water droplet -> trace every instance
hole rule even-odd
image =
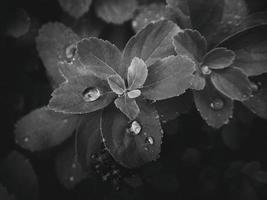
[[[137,28],[138,24],[137,21],[134,20],[132,23],[133,28]]]
[[[146,138],[145,142],[148,144],[153,145],[154,143],[154,139],[150,136]]]
[[[89,102],[91,102],[97,100],[101,95],[101,93],[99,89],[92,87],[88,87],[90,88],[85,89],[83,93],[83,97],[84,101]]]
[[[28,141],[29,143],[29,138],[28,137],[24,137],[23,140],[23,141],[27,143]]]
[[[66,57],[68,59],[73,59],[76,53],[77,49],[76,45],[74,44],[72,44],[68,46],[65,51]]]
[[[131,124],[131,128],[130,126],[129,130],[132,134],[137,135],[141,132],[142,128],[140,124],[136,121],[133,121]]]
[[[224,107],[224,103],[222,99],[215,99],[212,103],[211,101],[210,107],[214,110],[220,110]]]
[[[211,70],[208,66],[205,65],[201,67],[201,70],[202,74],[207,75],[211,74],[212,71]]]
[[[69,179],[69,181],[73,182],[74,181],[74,177],[72,176],[70,176]]]
[[[146,147],[143,149],[146,151],[148,151],[148,148]]]
[[[258,91],[259,87],[257,84],[253,83],[250,84],[252,85],[250,85],[252,90],[255,92]]]
[[[76,168],[77,167],[76,163],[72,163],[72,168]]]

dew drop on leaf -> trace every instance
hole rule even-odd
[[[76,168],[77,167],[76,163],[73,163],[72,166],[72,168]]]
[[[89,102],[91,102],[97,100],[101,95],[101,93],[99,89],[92,87],[88,87],[90,88],[86,88],[83,93],[83,97],[84,101]]]
[[[73,182],[74,181],[74,177],[72,176],[70,176],[69,179],[69,181]]]
[[[209,67],[205,65],[201,67],[201,70],[202,74],[207,75],[211,74],[211,71]]]
[[[153,138],[149,136],[150,137],[147,137],[145,142],[148,144],[153,145],[154,143],[154,139]]]
[[[215,99],[212,103],[211,101],[210,107],[214,110],[219,110],[223,109],[224,105],[224,103],[222,99]]]
[[[129,130],[132,134],[137,135],[141,132],[142,128],[140,124],[136,121],[133,121],[131,124],[130,128],[129,129]]]
[[[67,59],[72,60],[74,57],[76,53],[77,49],[76,45],[74,44],[69,45],[68,48],[67,46],[65,51],[66,57]]]
[[[259,88],[260,83],[259,85],[255,83],[251,83],[251,85],[250,85],[253,91],[253,92],[257,92]]]
[[[29,138],[28,137],[24,137],[23,141],[27,143],[28,141],[29,143]]]

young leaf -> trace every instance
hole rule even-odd
[[[95,4],[95,8],[97,16],[109,23],[120,24],[124,23],[126,21],[130,20],[133,16],[134,12],[137,8],[138,4],[136,0],[97,0]]]
[[[237,33],[220,44],[220,46],[223,46],[234,51],[236,55],[236,59],[235,60],[234,65],[242,70],[246,75],[251,76],[256,76],[267,72],[267,41],[266,37],[267,31],[267,25],[262,25],[252,28],[248,29],[242,32]]]
[[[114,92],[119,95],[122,95],[126,89],[124,81],[119,75],[113,75],[107,78],[108,82],[108,83],[113,92]]]
[[[93,72],[96,76],[105,80],[109,77],[109,76],[118,74],[122,76],[123,77],[125,77],[121,75],[124,74],[124,69],[120,68],[121,57],[121,53],[119,49],[114,45],[113,45],[107,41],[104,41],[100,39],[96,38],[91,38],[87,39],[84,39],[80,41],[77,45],[79,60],[80,60],[82,65],[87,69]]]
[[[112,102],[116,95],[112,92],[106,82],[92,75],[87,75],[85,76],[80,76],[74,77],[65,82],[58,88],[52,93],[52,97],[50,100],[48,107],[53,110],[57,112],[76,114],[89,113],[103,108]]]
[[[54,113],[56,112],[50,110],[44,107],[33,111],[27,115],[22,118],[16,125],[15,130],[15,134],[16,142],[22,147],[31,151],[38,151],[46,149],[58,145],[63,142],[66,138],[70,137],[74,131],[78,118],[77,116],[71,115],[67,115],[59,113]]]
[[[58,153],[56,157],[55,164],[57,175],[58,178],[61,184],[65,186],[68,189],[72,189],[79,183],[84,179],[87,177],[87,172],[84,171],[82,167],[78,161],[77,154],[77,144],[76,138],[73,142],[73,140],[67,143],[62,150]]]
[[[90,173],[91,162],[91,158],[95,153],[99,151],[102,146],[102,143],[100,129],[100,118],[102,114],[102,112],[101,111],[97,111],[86,115],[84,116],[83,117],[78,126],[76,135],[77,139],[77,146],[78,160],[81,164],[82,167]]]
[[[148,99],[155,100],[161,100],[181,95],[187,89],[191,86],[193,75],[194,70],[195,72],[195,64],[189,57],[183,56],[170,56],[159,61],[153,64],[149,69],[148,76],[146,82],[141,90],[143,95]]]
[[[254,113],[260,117],[267,119],[267,85],[266,78],[264,75],[263,79],[260,80],[259,85],[257,89],[253,95],[253,97],[252,97],[242,103]]]
[[[222,69],[228,67],[233,64],[233,63],[235,59],[235,53],[232,51],[225,48],[214,48],[206,54],[204,58],[203,65],[207,66],[212,69]]]
[[[174,49],[172,45],[172,40],[173,36],[177,34],[181,30],[178,26],[173,23],[169,21],[164,20],[153,24],[150,24],[143,29],[139,32],[133,37],[127,43],[123,53],[123,60],[121,68],[126,70],[130,65],[134,57],[137,57],[141,59],[145,62],[147,66],[149,66],[154,63],[154,62],[170,55],[175,55]],[[124,77],[126,76],[121,76]]]
[[[88,11],[92,2],[92,0],[58,0],[60,5],[64,11],[65,11],[71,16],[75,18],[79,18],[80,17]]]
[[[139,102],[140,110],[141,111],[138,117],[133,121],[129,121],[126,116],[119,111],[113,107],[108,107],[108,109],[105,109],[102,120],[102,135],[105,140],[104,144],[113,157],[117,161],[122,165],[128,168],[138,167],[148,162],[156,160],[159,156],[163,133],[160,124],[159,117],[156,111],[152,105],[145,102]]]
[[[219,128],[225,124],[229,123],[229,118],[231,118],[233,113],[233,101],[230,99],[226,97],[217,91],[209,81],[205,86],[204,90],[198,91],[193,91],[195,104],[197,109],[200,113],[202,117],[207,123],[208,125],[213,127],[215,128]]]
[[[65,80],[64,79],[59,72],[59,67],[62,63],[67,62],[72,55],[69,55],[68,49],[80,39],[72,30],[68,28],[64,25],[60,23],[47,23],[39,30],[39,34],[36,40],[37,49],[45,67],[49,77],[52,79],[52,84],[56,87]]]
[[[14,151],[13,150],[1,164],[0,171],[0,178],[2,183],[8,188],[9,192],[15,194],[18,199],[25,200],[37,200],[39,195],[39,187],[37,177],[31,164],[28,159],[24,157],[21,153]]]
[[[231,68],[227,68],[220,71],[214,72],[211,75],[211,80],[215,87],[217,89],[223,94],[228,97],[234,100],[242,101],[246,100],[251,97],[252,93],[251,83],[250,82],[246,75],[241,72],[240,70],[233,67],[229,67]]]
[[[130,67],[129,65],[127,76],[128,85],[128,89],[131,90],[137,89],[142,87],[145,82],[148,75],[148,71],[147,66],[143,60],[136,57],[134,57],[132,61]]]
[[[189,57],[194,60],[196,60],[199,62],[201,62],[203,58],[203,57],[206,53],[207,49],[207,42],[206,40],[198,31],[189,29],[185,29],[183,32],[179,32],[178,34],[174,36],[174,42],[175,50],[178,55],[185,55]]]
[[[130,98],[126,95],[125,95],[118,97],[114,102],[117,108],[123,113],[131,120],[133,120],[139,115],[140,111],[140,110],[135,100],[135,99]]]
[[[15,199],[14,195],[10,195],[5,187],[0,183],[0,199],[3,200],[15,200]]]

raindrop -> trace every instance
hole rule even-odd
[[[201,70],[202,74],[207,75],[211,74],[212,71],[211,70],[208,66],[205,65],[201,67]]]
[[[220,110],[224,107],[224,103],[222,99],[215,99],[212,103],[211,101],[210,107],[214,110]]]
[[[29,143],[29,138],[28,137],[24,137],[23,140],[23,141],[27,143],[28,141]]]
[[[72,168],[76,168],[77,167],[76,163],[72,163]]]
[[[134,20],[132,23],[133,28],[137,28],[138,24],[137,21]]]
[[[72,44],[68,46],[65,51],[66,57],[68,59],[73,59],[76,53],[77,49],[76,45],[74,44]]]
[[[69,181],[73,182],[74,181],[74,177],[72,176],[70,176],[69,179]]]
[[[101,93],[99,89],[92,87],[88,87],[90,88],[86,88],[83,93],[83,97],[84,101],[89,102],[91,102],[97,100],[101,95]]]
[[[133,121],[131,124],[130,128],[129,129],[129,130],[132,134],[137,135],[141,132],[142,128],[140,124],[136,121]]]
[[[153,145],[154,143],[154,139],[150,136],[146,138],[145,142],[148,144]]]

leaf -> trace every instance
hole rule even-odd
[[[9,192],[15,194],[18,199],[23,200],[36,200],[38,199],[39,187],[37,177],[31,164],[28,159],[24,157],[21,153],[14,151],[12,151],[2,163],[0,169],[0,178],[2,183],[8,188]]]
[[[126,89],[124,81],[119,75],[113,75],[107,78],[108,82],[108,83],[112,91],[119,95],[122,95]]]
[[[59,113],[54,113],[56,112],[50,110],[45,107],[43,107],[33,111],[24,117],[16,124],[15,129],[15,134],[16,142],[22,147],[31,151],[38,151],[53,147],[60,144],[66,139],[71,136],[75,129],[78,117],[73,115],[67,115]]]
[[[214,88],[210,82],[208,82],[205,87],[204,90],[198,91],[193,91],[195,104],[197,109],[200,113],[202,117],[206,122],[209,126],[211,126],[215,128],[219,128],[225,124],[229,123],[229,118],[231,118],[233,114],[233,104],[232,100],[226,97],[220,93]]]
[[[76,138],[73,142],[73,140],[67,143],[59,153],[57,154],[55,162],[56,171],[59,181],[62,185],[68,189],[72,189],[79,183],[84,179],[87,177],[87,172],[85,172],[79,162],[78,163],[77,153]]]
[[[90,173],[91,162],[91,158],[95,153],[99,151],[102,146],[102,143],[100,129],[100,118],[102,114],[102,112],[101,111],[97,111],[83,116],[82,120],[81,120],[77,130],[77,146],[78,160],[81,165],[83,169]]]
[[[254,180],[260,183],[267,184],[267,172],[265,171],[260,170],[256,172],[255,172],[252,177]]]
[[[126,21],[130,20],[133,16],[134,13],[137,8],[138,4],[136,0],[97,0],[95,4],[95,8],[97,16],[109,23],[120,24],[124,23]]]
[[[15,9],[14,11],[12,10],[10,19],[6,19],[7,23],[5,33],[10,36],[15,38],[19,38],[25,35],[29,32],[31,25],[31,19],[28,13],[23,9]]]
[[[244,0],[234,0],[236,1],[228,0],[223,0],[224,3],[223,14],[219,23],[216,24],[216,27],[210,27],[211,32],[210,33],[208,38],[207,39],[210,46],[216,45],[227,37],[239,31],[240,31],[240,25],[245,21],[248,14],[248,10],[246,1]]]
[[[223,46],[234,51],[236,55],[236,59],[235,60],[234,65],[242,70],[246,75],[251,76],[256,76],[267,72],[267,41],[266,37],[267,31],[267,25],[259,26],[245,30],[234,35],[221,43],[220,46]]]
[[[50,100],[48,107],[53,110],[57,112],[67,113],[72,114],[76,114],[89,113],[103,108],[112,102],[115,96],[115,95],[110,89],[107,83],[92,75],[88,75],[84,76],[78,75],[77,77],[73,77],[67,81],[60,85],[60,87],[55,90],[52,94],[52,98]]]
[[[188,0],[188,4],[191,20],[192,25],[194,29],[198,30],[201,34],[208,38],[211,33],[212,35],[216,26],[220,24],[222,18],[224,6],[224,1],[220,0]]]
[[[156,160],[159,156],[163,133],[160,125],[159,118],[158,114],[151,104],[144,102],[138,102],[141,111],[138,117],[133,123],[140,125],[141,130],[139,129],[135,130],[135,133],[130,131],[131,121],[128,120],[126,116],[113,107],[108,107],[104,112],[102,120],[102,136],[104,139],[104,144],[115,160],[125,167],[130,168],[138,167],[148,162]]]
[[[64,11],[68,13],[71,16],[75,18],[79,18],[86,13],[89,9],[92,2],[92,0],[58,0],[60,5]]]
[[[37,36],[36,41],[37,49],[45,67],[48,75],[51,79],[53,86],[56,87],[65,80],[64,79],[59,72],[59,67],[62,63],[70,61],[66,53],[67,48],[76,43],[80,39],[72,30],[68,28],[64,25],[60,23],[56,22],[57,23],[50,23],[43,25],[39,31],[39,35]]]
[[[190,21],[190,17],[186,14],[177,6],[170,5],[170,4],[166,5],[160,2],[153,3],[141,6],[137,11],[135,16],[132,22],[132,26],[135,31],[139,31],[146,26],[151,23],[153,23],[157,22],[161,20],[169,20],[180,26],[182,28],[190,28],[191,26]]]
[[[14,195],[10,195],[6,189],[1,183],[0,186],[0,199],[3,200],[15,200],[15,199]]]
[[[160,3],[151,3],[153,4],[145,5],[139,8],[138,12],[134,18],[132,22],[132,25],[135,31],[137,32],[139,31],[146,26],[151,23],[154,23],[164,19],[166,19],[165,16],[165,12],[166,8],[164,4]]]
[[[127,76],[128,85],[128,89],[131,90],[137,89],[142,87],[145,82],[148,75],[148,71],[147,66],[143,60],[136,57],[134,57],[132,61],[130,67],[129,65]]]
[[[235,59],[235,53],[232,51],[225,48],[214,48],[205,55],[203,65],[207,66],[212,69],[222,69],[228,67],[233,64],[233,63]]]
[[[204,89],[206,84],[206,80],[204,76],[200,75],[200,72],[198,71],[196,71],[195,76],[193,78],[192,83],[190,89],[197,90],[202,90]]]
[[[266,77],[264,76],[259,80],[258,85],[259,85],[257,90],[254,92],[253,97],[252,97],[242,103],[254,113],[260,117],[267,119],[267,86]]]
[[[173,23],[169,21],[163,20],[165,21],[161,21],[154,23],[152,23],[147,26],[130,39],[126,45],[123,54],[123,59],[121,69],[127,69],[130,65],[134,57],[138,57],[144,61],[148,67],[156,61],[161,59],[170,55],[174,55],[175,53],[172,44],[172,40],[173,36],[177,34],[181,30],[178,26]],[[121,76],[124,77],[126,76]]]
[[[206,53],[207,49],[207,44],[206,40],[198,31],[189,29],[185,29],[183,32],[179,32],[175,37],[174,35],[174,42],[175,50],[178,55],[185,55],[196,61],[201,62],[203,58]]]
[[[140,111],[140,110],[135,100],[136,99],[129,98],[128,96],[124,95],[119,97],[114,101],[114,102],[117,108],[123,113],[131,120],[133,120],[139,115]]]
[[[165,122],[172,120],[176,118],[181,114],[187,113],[191,109],[193,102],[192,96],[190,92],[187,92],[177,97],[175,97],[168,99],[160,101],[156,101],[155,105],[159,115],[162,122],[167,121]]]
[[[267,24],[267,21],[266,12],[259,12],[253,13],[249,15],[246,14],[244,14],[248,12],[243,9],[243,12],[241,11],[243,14],[238,14],[241,15],[240,19],[237,18],[235,17],[237,12],[233,12],[230,16],[232,18],[236,18],[235,20],[228,19],[226,14],[226,23],[230,21],[229,20],[231,21],[230,26],[232,26],[232,30],[228,33],[228,32],[226,33],[230,35],[225,35],[224,33],[224,37],[222,37],[219,44],[220,44],[226,41],[230,38],[237,34],[239,34],[242,32],[252,28]],[[238,6],[238,1],[237,1],[234,3],[237,8],[235,8],[236,9],[240,11],[238,8],[240,5],[240,4]],[[227,2],[230,2],[230,0],[227,0]],[[241,2],[245,0],[239,0]],[[229,6],[230,10],[232,7]],[[245,3],[240,3],[242,4],[244,4]],[[229,3],[232,4],[232,3],[233,2]]]
[[[218,90],[226,96],[234,100],[242,101],[246,100],[251,97],[252,93],[251,83],[250,82],[246,75],[242,73],[239,69],[232,67],[230,67],[217,72],[213,72],[211,75],[211,80],[217,90]]]
[[[123,77],[125,77],[121,75],[123,74],[125,69],[121,68],[120,67],[121,57],[121,53],[119,49],[114,45],[113,45],[107,41],[102,40],[97,38],[91,38],[87,39],[84,39],[79,42],[77,46],[79,59],[84,67],[88,70],[89,70],[93,73],[98,77],[104,79],[104,80],[108,78],[109,76],[118,74],[122,76]]]
[[[183,56],[170,56],[159,61],[154,64],[148,68],[148,76],[146,81],[141,91],[145,98],[153,100],[161,100],[181,95],[187,89],[191,86],[193,75],[195,68],[195,64],[190,58]]]

